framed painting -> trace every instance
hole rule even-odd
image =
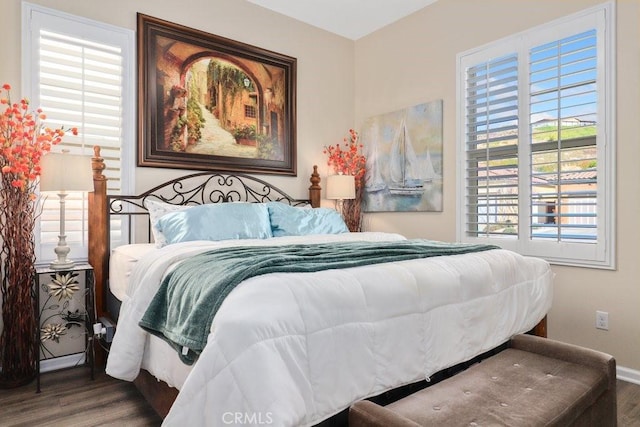
[[[291,57],[141,14],[137,15],[138,57],[138,145],[138,166],[206,170],[215,170],[296,175],[296,59]]]
[[[442,211],[442,159],[443,144],[442,131],[442,99],[399,110],[366,119],[361,129],[361,140],[366,150],[366,171],[363,201],[363,209],[367,212],[398,211]]]

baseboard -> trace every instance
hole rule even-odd
[[[617,379],[635,384],[640,385],[640,371],[620,366],[618,366],[616,374]]]
[[[64,356],[43,360],[40,363],[40,372],[43,373],[56,370],[77,366],[83,365],[85,362],[85,353],[78,353],[75,354]]]

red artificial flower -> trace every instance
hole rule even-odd
[[[363,180],[365,173],[366,158],[361,152],[363,145],[359,143],[359,137],[357,132],[353,129],[349,129],[349,137],[344,139],[344,149],[340,144],[330,145],[323,150],[323,154],[328,154],[328,158],[327,165],[333,168],[334,172],[347,175],[354,175],[356,182],[356,187],[361,187],[363,184]]]
[[[36,181],[41,171],[40,162],[43,155],[50,151],[52,146],[60,143],[65,132],[64,128],[51,129],[43,125],[42,120],[46,119],[46,115],[38,108],[35,113],[29,111],[29,101],[22,98],[19,103],[11,104],[9,91],[12,87],[8,84],[4,84],[1,89],[6,91],[6,98],[0,98],[0,105],[6,105],[5,110],[0,115],[0,172],[9,178],[10,185],[18,190],[30,192],[33,200]],[[73,135],[77,135],[77,128],[72,128]]]

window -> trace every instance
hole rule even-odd
[[[255,106],[245,104],[244,107],[244,114],[245,118],[255,118],[257,117],[256,108]]]
[[[458,91],[459,97],[458,124],[459,185],[458,234],[460,241],[491,242],[526,255],[539,256],[560,264],[613,268],[614,146],[613,123],[613,5],[606,4],[465,53],[458,55]]]
[[[114,195],[129,190],[133,170],[132,153],[126,147],[133,147],[134,129],[133,32],[33,5],[23,3],[24,92],[31,100],[32,105],[41,107],[47,115],[46,125],[53,127],[78,127],[78,136],[67,134],[59,146],[54,147],[53,151],[69,150],[73,154],[93,155],[93,145],[99,145],[106,164],[105,174],[108,178],[108,191]],[[86,195],[71,192],[66,199],[66,233],[72,259],[87,259],[87,228]],[[57,196],[49,195],[44,202],[36,234],[39,239],[38,263],[47,262],[54,258],[53,248],[57,245],[59,230],[59,206]],[[112,226],[112,237],[119,238],[120,224],[115,222]]]

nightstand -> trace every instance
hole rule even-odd
[[[90,366],[91,379],[94,379],[94,358],[93,325],[95,321],[95,289],[94,272],[91,265],[85,263],[76,265],[68,269],[58,270],[47,267],[36,267],[36,306],[38,310],[37,322],[38,326],[37,334],[38,338],[37,343],[40,356],[37,371],[37,392],[40,393],[40,379],[41,365],[47,364],[48,370],[77,366],[81,363]]]

